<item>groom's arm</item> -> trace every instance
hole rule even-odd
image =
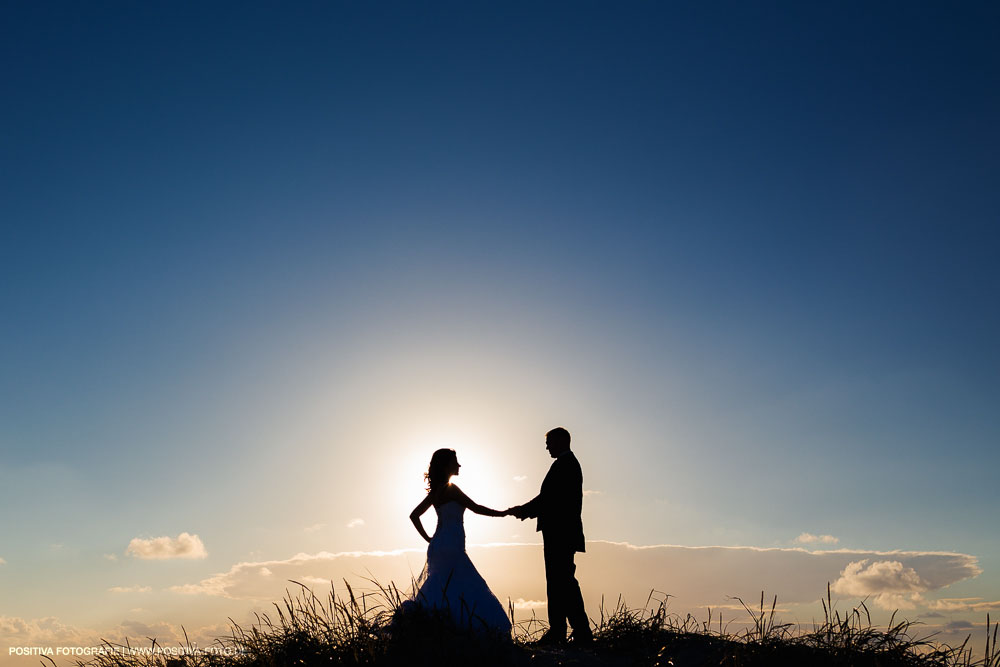
[[[542,495],[540,494],[530,501],[514,509],[520,510],[515,516],[519,518],[538,518],[542,505]]]
[[[547,515],[551,510],[554,501],[563,494],[559,489],[563,484],[562,480],[566,475],[567,471],[564,464],[557,460],[551,466],[543,481],[539,494],[530,501],[516,508],[511,508],[513,514],[521,519],[530,518],[537,518],[543,513]]]

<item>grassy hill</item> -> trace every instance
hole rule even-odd
[[[532,643],[546,628],[537,618],[515,624],[513,638],[453,626],[446,616],[422,611],[400,614],[401,595],[394,587],[382,588],[380,595],[356,595],[348,585],[346,598],[337,598],[333,592],[321,600],[307,587],[292,581],[300,588],[275,605],[275,615],[261,614],[250,628],[243,628],[230,619],[232,633],[205,650],[187,646],[168,650],[155,644],[138,652],[135,647],[106,644],[108,652],[76,664],[88,667],[312,667],[324,665],[415,666],[571,666],[780,667],[788,666],[931,667],[1000,667],[1000,652],[996,647],[998,627],[987,618],[985,651],[975,657],[966,645],[952,647],[913,635],[911,623],[890,621],[886,628],[874,628],[864,603],[845,615],[833,610],[828,590],[824,622],[808,632],[775,622],[776,599],[766,606],[763,594],[755,609],[744,605],[754,622],[738,632],[729,633],[723,623],[668,614],[666,600],[641,609],[630,609],[620,602],[613,609],[601,608],[592,647],[538,647]]]

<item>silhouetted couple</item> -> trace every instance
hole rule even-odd
[[[585,551],[582,517],[583,479],[581,466],[570,449],[570,435],[565,428],[556,428],[546,433],[546,448],[554,460],[537,496],[525,504],[500,511],[478,505],[449,480],[460,468],[455,450],[441,449],[434,452],[426,476],[428,494],[409,516],[417,530],[428,543],[427,560],[412,597],[412,603],[449,611],[458,624],[507,632],[512,627],[503,607],[478,572],[465,551],[464,509],[490,517],[514,516],[520,519],[537,518],[537,530],[542,533],[548,609],[549,629],[538,642],[546,644],[566,643],[567,619],[573,630],[573,642],[583,644],[591,643],[592,635],[579,584],[575,576],[575,553]],[[433,537],[428,536],[419,518],[432,506],[437,510],[438,522]]]

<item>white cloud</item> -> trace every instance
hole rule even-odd
[[[57,617],[46,617],[34,619],[27,619],[18,617],[0,616],[0,644],[30,646],[61,645],[96,645],[100,643],[100,634],[94,631],[67,625],[59,621]]]
[[[930,584],[922,579],[914,568],[906,566],[898,560],[882,560],[869,563],[868,559],[850,562],[842,572],[840,578],[831,585],[832,592],[842,595],[865,598],[873,595],[875,604],[884,609],[912,609],[922,599],[921,594],[931,588]]]
[[[816,601],[825,591],[826,583],[844,579],[839,594],[856,595],[862,590],[876,594],[895,594],[933,591],[980,574],[977,559],[972,555],[944,552],[893,551],[889,552],[846,550],[811,551],[801,548],[709,547],[645,546],[620,545],[627,553],[618,555],[619,566],[608,559],[603,567],[622,572],[610,578],[623,591],[634,591],[645,579],[647,590],[652,587],[675,596],[676,603],[695,601],[716,606],[724,595],[752,599],[763,590],[770,596],[776,593],[781,604],[798,604]],[[866,560],[874,562],[892,561],[901,564],[898,572],[884,565],[872,568],[849,566]],[[593,550],[588,542],[588,554],[608,551],[607,543],[596,543]],[[604,586],[612,594],[615,588]]]
[[[806,532],[802,532],[794,541],[795,543],[806,544],[835,544],[839,542],[839,538],[831,535],[816,535]]]
[[[176,539],[166,536],[147,539],[135,538],[130,541],[126,553],[141,559],[172,559],[176,558],[193,559],[206,558],[208,554],[199,536],[183,532]]]
[[[887,592],[898,593],[922,592],[928,589],[928,584],[921,579],[914,568],[905,566],[897,560],[874,561],[869,564],[867,559],[850,562],[842,572],[840,578],[833,585],[833,590],[841,594],[863,596]]]
[[[365,526],[365,521],[361,518],[352,518],[346,525],[347,528],[352,529],[358,527]]]
[[[148,623],[131,619],[125,619],[111,632],[112,636],[123,640],[127,638],[155,638],[160,645],[183,644],[184,630],[179,626],[163,621]]]
[[[160,646],[176,646],[183,645],[185,637],[184,629],[181,625],[163,622],[149,624],[134,620],[124,620],[120,624],[98,630],[68,625],[62,622],[56,617],[29,619],[18,617],[0,616],[0,645],[15,646],[78,646],[82,647],[103,645],[105,640],[118,644],[124,644],[126,639],[134,646],[148,646],[149,638],[155,638]],[[196,628],[187,627],[187,638],[195,645],[208,646],[214,644],[217,637],[229,635],[230,626],[226,624],[214,624]],[[12,661],[11,664],[25,664]],[[134,608],[133,612],[143,611]],[[1,658],[0,664],[6,664]]]
[[[117,586],[111,587],[107,590],[114,593],[144,593],[151,592],[151,587],[147,586],[141,586],[137,585],[135,586],[127,587]]]
[[[883,609],[912,609],[919,606],[933,611],[990,611],[1000,608],[1000,602],[984,602],[982,598],[944,598],[929,601],[922,596],[925,592],[943,587],[942,582],[925,579],[914,567],[908,566],[897,560],[878,560],[870,562],[866,559],[848,563],[838,579],[830,587],[832,591],[839,594],[865,598],[873,596],[875,604]],[[974,561],[966,565],[971,576],[976,576],[981,571]],[[931,570],[924,573],[940,576],[940,572]]]
[[[104,554],[103,557],[108,560],[111,561],[115,561],[119,560],[117,554],[111,553],[107,554]]]
[[[602,597],[615,601],[620,594],[630,604],[644,604],[652,589],[671,595],[672,609],[698,612],[707,606],[734,605],[733,596],[752,601],[765,589],[768,597],[777,594],[780,605],[815,604],[825,595],[827,582],[838,581],[838,595],[851,596],[882,595],[881,601],[886,604],[905,594],[903,602],[925,606],[934,602],[924,597],[914,600],[913,595],[925,595],[980,573],[975,556],[943,552],[881,552],[848,550],[814,551],[803,548],[644,546],[598,541],[587,542],[587,553],[577,555],[577,573],[589,608],[597,609]],[[237,563],[228,570],[191,584],[172,587],[174,592],[266,601],[281,600],[290,580],[305,583],[349,582],[355,591],[374,588],[369,579],[408,590],[412,579],[424,567],[425,548],[389,552],[301,553],[285,560]],[[540,544],[533,544],[470,545],[469,556],[505,607],[507,600],[544,600],[546,596]],[[272,576],[261,576],[260,567],[266,567]],[[871,564],[888,562],[900,564],[892,566]]]
[[[229,571],[211,576],[194,584],[171,586],[170,591],[185,594],[200,594],[237,599],[277,600],[282,597],[289,580],[302,581],[310,577],[325,581],[364,577],[372,566],[380,581],[409,581],[413,568],[406,566],[406,555],[411,556],[416,564],[419,555],[420,565],[415,567],[417,572],[421,566],[425,549],[409,549],[386,552],[342,552],[338,553],[322,552],[315,554],[300,553],[288,559],[257,562],[241,562],[232,566]],[[382,569],[379,565],[390,560],[394,567]],[[262,570],[266,570],[269,574],[263,575]],[[403,569],[397,566],[403,562]]]
[[[543,600],[526,600],[523,598],[518,598],[512,602],[514,609],[525,610],[538,609],[546,606],[547,603]]]
[[[604,492],[596,490],[588,489],[583,491],[583,495],[585,496],[603,495],[603,493]]]
[[[324,523],[316,523],[309,526],[304,527],[304,532],[309,533],[317,532],[325,527],[327,525]]]

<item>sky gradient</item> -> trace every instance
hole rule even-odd
[[[544,431],[566,426],[585,473],[587,539],[637,546],[669,545],[648,583],[670,594],[691,547],[746,547],[718,553],[738,590],[686,589],[680,605],[727,604],[726,595],[754,597],[763,570],[727,563],[730,556],[767,549],[776,567],[815,576],[815,600],[835,580],[847,605],[870,593],[929,623],[980,623],[985,612],[942,599],[1000,600],[1000,13],[992,3],[8,3],[0,10],[0,663],[8,646],[56,642],[77,630],[222,624],[228,614],[243,618],[249,599],[202,585],[242,564],[287,563],[296,556],[414,549],[419,569],[422,545],[406,516],[422,495],[422,474],[434,449],[451,445],[463,463],[458,483],[478,503],[500,508],[529,500],[550,460],[544,450]],[[531,525],[469,517],[469,543],[538,543]],[[802,552],[848,550],[821,569],[778,562]],[[586,591],[619,584],[613,570],[588,571],[587,555],[578,565]],[[540,579],[497,583],[497,595],[530,601]],[[897,563],[921,582],[909,588],[878,563]]]

